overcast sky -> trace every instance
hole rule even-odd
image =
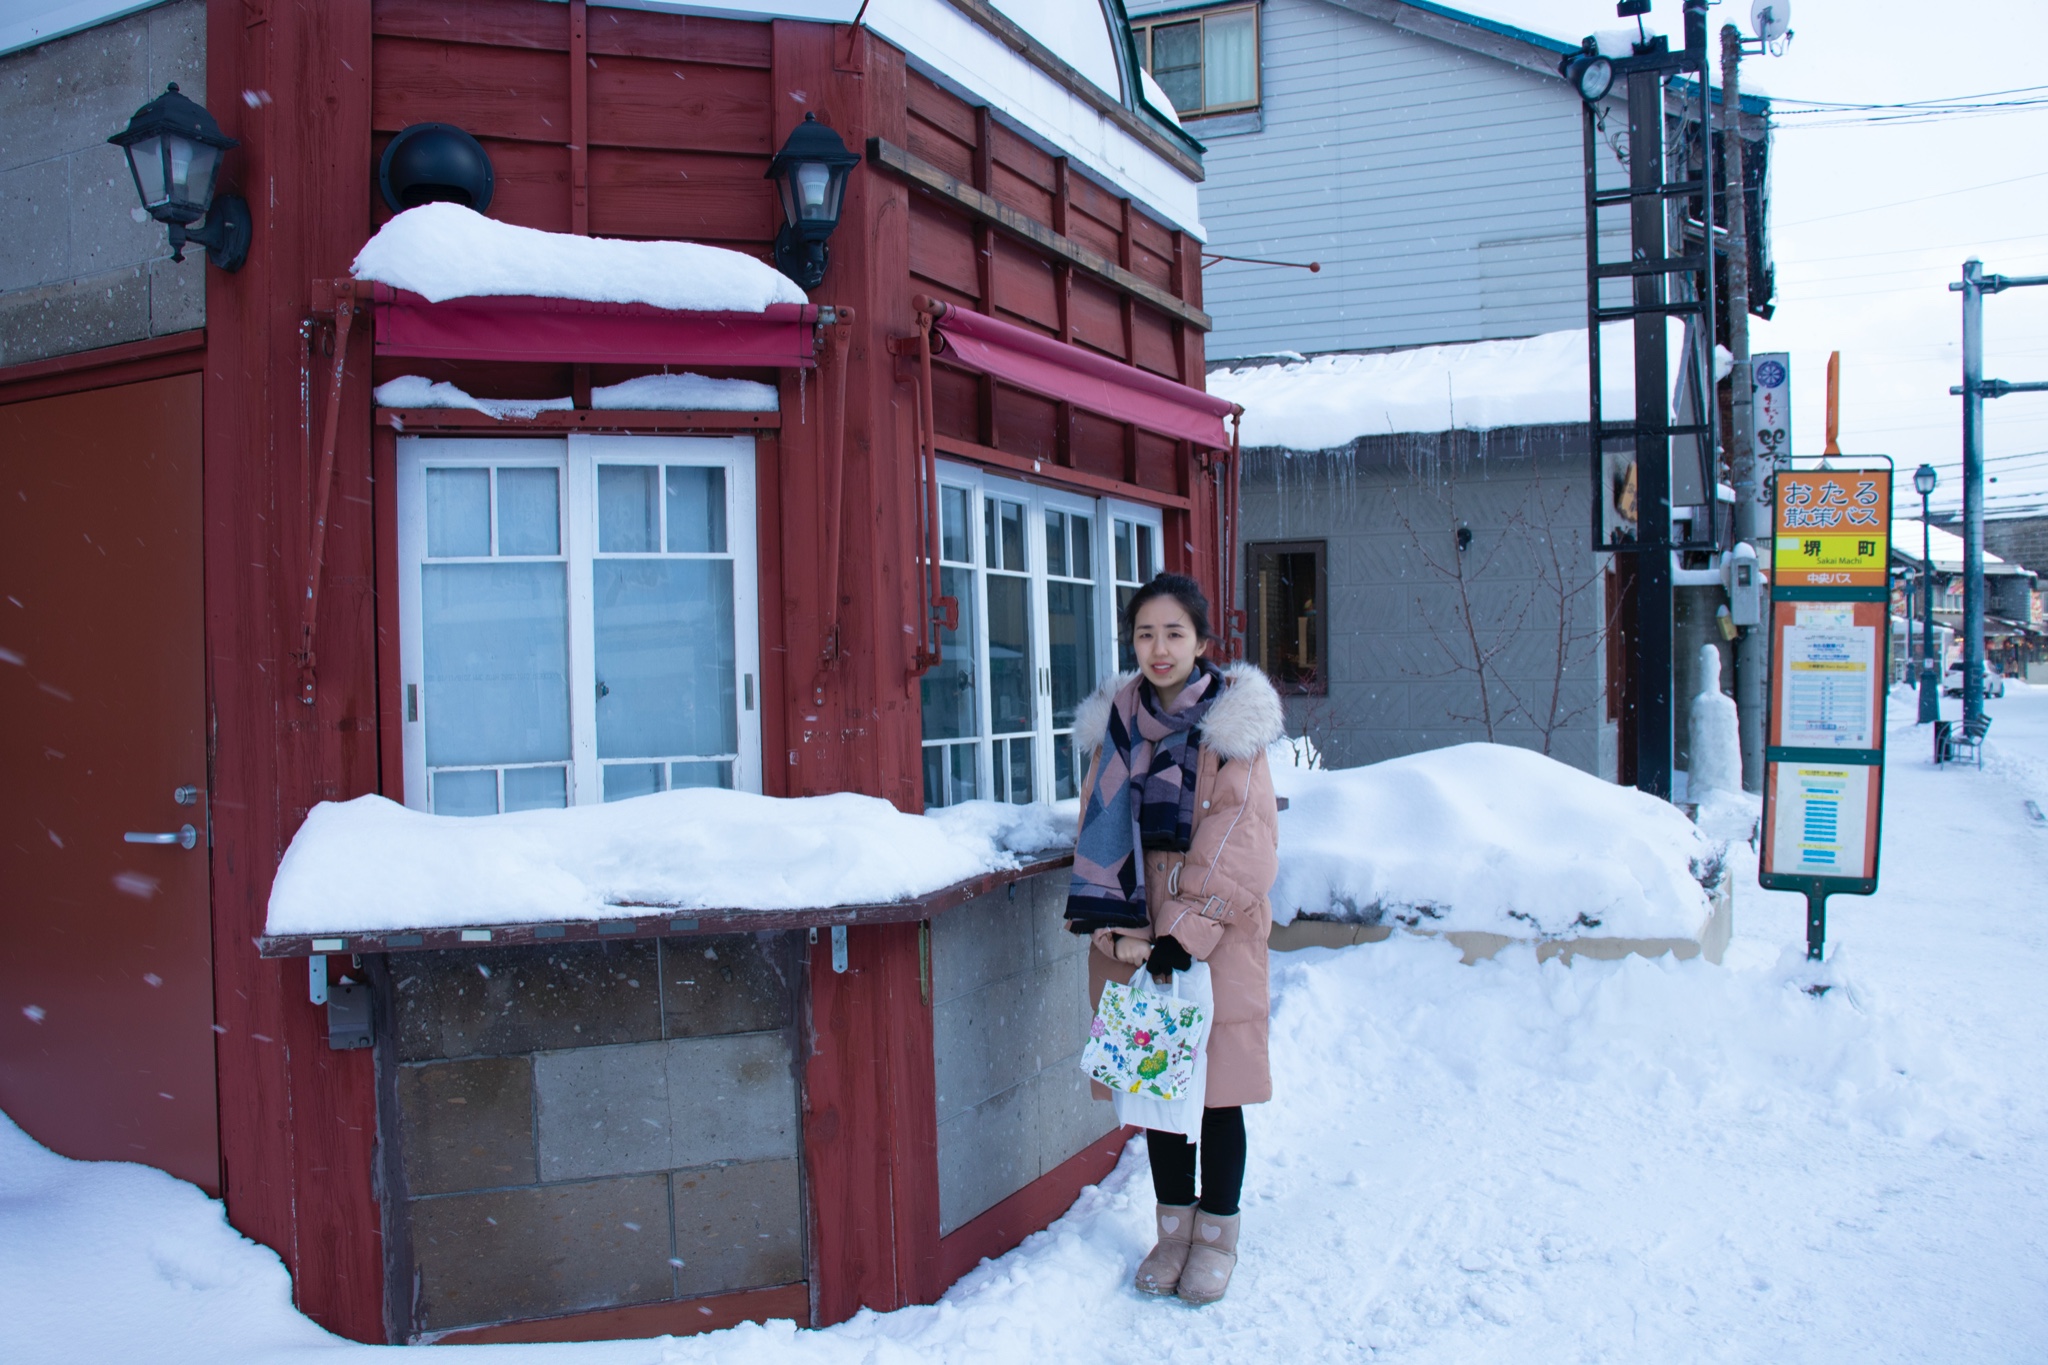
[[[1842,352],[1841,445],[1844,452],[1891,454],[1905,474],[1925,460],[1941,473],[1935,508],[1960,499],[1960,399],[1947,393],[1960,379],[1960,296],[1946,289],[1973,253],[1990,273],[2048,275],[2048,103],[2012,112],[1905,124],[1868,121],[1869,116],[1783,115],[1774,141],[1772,238],[1777,268],[1777,315],[1752,327],[1752,349],[1792,352],[1795,453],[1818,454],[1824,443],[1826,355]],[[2038,0],[1791,0],[1795,37],[1784,55],[1745,58],[1743,87],[1781,98],[1890,103],[2015,89],[2048,83],[2048,4]],[[1986,403],[1989,509],[2048,501],[2048,394],[2009,396]],[[2048,287],[2011,291],[1985,299],[1986,378],[2048,379]],[[1567,40],[1621,26],[1611,0],[1446,0],[1450,4]],[[1718,72],[1718,31],[1731,21],[1748,33],[1751,0],[1722,0],[1708,11]],[[1654,0],[1652,28],[1676,36],[1681,26],[1680,0]]]

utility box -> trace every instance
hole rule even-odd
[[[1728,596],[1731,619],[1736,627],[1753,627],[1760,624],[1762,577],[1755,547],[1747,542],[1738,542],[1723,558],[1723,577]]]

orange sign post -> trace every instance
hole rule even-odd
[[[1831,894],[1873,894],[1877,887],[1885,738],[1885,667],[1889,649],[1889,558],[1892,469],[1888,458],[1827,460],[1823,466],[1781,469],[1775,476],[1770,688],[1760,881],[1767,888],[1802,892],[1808,900],[1808,956],[1818,961],[1825,945],[1825,898]]]

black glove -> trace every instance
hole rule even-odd
[[[1183,945],[1170,935],[1156,939],[1146,965],[1148,972],[1161,979],[1175,971],[1185,971],[1191,968],[1193,960]]]

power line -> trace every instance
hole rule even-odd
[[[2048,171],[2042,171],[1998,181],[1963,187],[1813,218],[1777,224],[1777,229],[1801,226],[1947,197],[2047,177]]]

